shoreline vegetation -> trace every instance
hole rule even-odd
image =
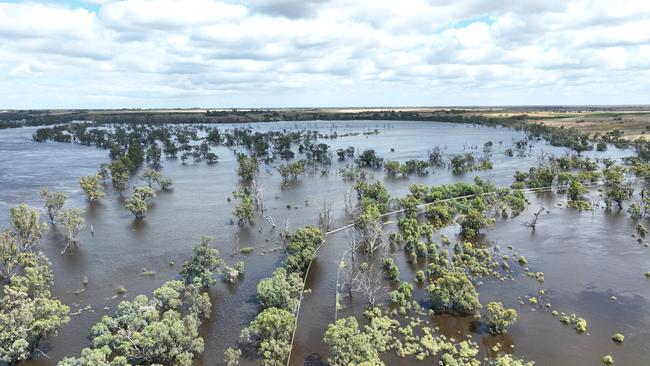
[[[321,120],[325,121],[348,120],[432,121],[439,122],[469,123],[492,126],[501,126],[533,131],[556,129],[570,130],[575,133],[587,136],[594,141],[604,135],[630,141],[643,136],[650,128],[650,106],[547,106],[525,107],[420,107],[398,108],[301,108],[267,109],[131,109],[105,110],[0,110],[0,129],[27,126],[41,126],[78,121],[90,121],[102,124],[122,123],[133,124],[207,124]]]
[[[229,109],[212,110],[208,109],[146,110],[19,111],[0,113],[0,128],[24,126],[43,126],[59,124],[59,126],[39,128],[32,138],[39,143],[48,140],[67,142],[73,137],[61,132],[72,129],[80,130],[107,125],[140,125],[157,126],[169,124],[196,125],[216,125],[226,123],[238,123],[320,121],[353,121],[358,120],[436,122],[456,123],[508,128],[525,132],[527,140],[546,140],[553,146],[566,147],[579,155],[583,152],[592,150],[605,151],[610,143],[618,148],[648,146],[644,134],[650,130],[650,108],[638,107],[539,107],[535,109],[527,109],[523,107],[489,108],[439,109],[431,108],[373,109]]]

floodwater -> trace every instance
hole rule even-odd
[[[282,190],[275,168],[281,161],[261,167],[257,183],[263,187],[267,211],[279,228],[274,229],[258,215],[253,226],[244,228],[231,224],[235,203],[226,199],[242,185],[237,175],[237,164],[232,150],[221,146],[212,150],[220,156],[218,164],[194,163],[182,164],[180,159],[163,162],[162,174],[175,180],[173,190],[159,193],[144,220],[136,220],[123,207],[123,199],[108,188],[106,198],[99,204],[89,205],[78,185],[79,177],[93,173],[102,162],[108,161],[108,151],[72,144],[31,142],[32,128],[0,130],[0,227],[7,227],[7,208],[22,203],[42,207],[37,191],[43,186],[67,192],[69,199],[65,207],[85,207],[87,228],[80,236],[80,246],[61,256],[63,239],[55,226],[50,228],[39,245],[51,260],[55,278],[53,293],[72,308],[71,322],[40,348],[49,355],[25,363],[49,366],[67,356],[76,356],[88,343],[89,328],[105,314],[110,314],[122,298],[115,297],[117,288],[123,286],[129,299],[138,294],[148,294],[163,283],[174,278],[203,234],[215,237],[213,243],[231,265],[242,259],[246,262],[246,274],[236,285],[219,283],[209,288],[213,304],[213,315],[201,328],[206,348],[196,365],[223,365],[223,350],[236,346],[239,333],[259,312],[255,297],[256,284],[278,267],[284,257],[279,232],[286,224],[292,229],[318,222],[318,212],[324,199],[332,201],[336,228],[351,219],[344,212],[343,196],[354,184],[343,180],[336,172],[347,163],[333,160],[329,175],[309,174]],[[527,257],[531,271],[544,271],[546,280],[543,284],[519,275],[515,281],[493,283],[488,280],[479,288],[482,303],[497,299],[518,310],[519,318],[506,336],[493,337],[471,327],[471,319],[440,316],[432,320],[446,333],[473,337],[487,352],[498,341],[511,347],[514,353],[536,361],[538,365],[596,365],[609,352],[620,365],[645,365],[650,341],[649,283],[642,275],[650,269],[649,251],[631,238],[635,224],[622,213],[580,212],[554,206],[553,196],[530,197],[534,204],[519,218],[499,222],[484,238],[488,245],[513,246]],[[379,128],[380,135],[361,135],[325,140],[331,151],[353,145],[358,152],[373,147],[379,155],[389,160],[426,159],[428,150],[438,144],[449,153],[475,152],[479,156],[484,142],[493,141],[493,170],[456,175],[445,169],[437,169],[430,175],[391,179],[378,170],[371,173],[385,184],[393,196],[403,196],[411,183],[439,184],[471,179],[477,175],[501,185],[510,185],[514,171],[536,165],[540,151],[560,155],[566,151],[539,141],[526,157],[506,157],[503,151],[524,135],[509,129],[445,123],[378,121],[313,122],[253,123],[250,128],[261,131],[317,129],[324,133],[366,132]],[[291,364],[300,366],[305,360],[325,362],[328,353],[321,340],[326,325],[334,320],[336,275],[339,259],[347,247],[344,231],[328,237],[310,271],[306,286],[314,291],[306,295],[300,313]],[[550,315],[550,310],[518,305],[517,297],[534,294],[544,287],[555,310],[578,314],[589,322],[588,334],[579,335]],[[520,224],[542,203],[551,213],[542,217],[534,234]],[[397,252],[402,280],[409,280],[418,268],[409,266]],[[589,152],[592,157],[617,157],[632,155],[630,151],[611,149],[605,153]],[[616,331],[625,334],[625,343],[619,346],[609,340]],[[359,314],[363,307],[351,305],[339,315]],[[386,355],[388,364],[411,364],[410,360],[396,359]],[[240,365],[259,365],[255,358],[244,358]],[[243,247],[254,247],[254,253],[243,255],[238,252]],[[443,230],[453,239],[455,227]],[[154,276],[142,276],[143,270],[156,272]],[[221,131],[235,125],[218,125]],[[87,275],[88,287],[81,285]],[[134,178],[131,185],[143,183]]]

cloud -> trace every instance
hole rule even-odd
[[[327,4],[330,0],[247,0],[243,2],[250,7],[256,12],[273,16],[279,16],[289,18],[310,18],[316,16],[320,7]]]
[[[234,106],[416,105],[648,103],[650,83],[641,83],[650,75],[650,2],[642,0],[521,0],[514,2],[478,0],[457,1],[447,0],[240,0],[123,0],[73,0],[66,2],[0,2],[0,85],[0,108],[57,108]]]

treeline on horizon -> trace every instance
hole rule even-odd
[[[593,149],[592,143],[605,142],[621,145],[627,143],[622,138],[622,133],[615,131],[602,135],[589,136],[570,128],[556,127],[530,122],[527,114],[521,114],[505,117],[486,116],[477,114],[470,114],[472,110],[458,109],[439,111],[375,111],[337,112],[321,110],[233,110],[208,110],[204,113],[188,112],[164,112],[148,111],[144,112],[114,111],[101,112],[73,111],[57,114],[46,111],[16,111],[0,113],[0,128],[6,128],[26,126],[40,126],[85,121],[100,124],[200,124],[245,123],[284,121],[299,121],[322,120],[326,121],[349,120],[427,121],[432,122],[445,122],[475,124],[494,127],[501,126],[523,131],[533,137],[548,140],[552,145],[567,147],[579,153]]]

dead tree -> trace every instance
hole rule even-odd
[[[323,200],[321,209],[319,213],[319,225],[324,233],[329,230],[331,226],[333,221],[332,214],[332,207],[333,203],[328,200]]]
[[[361,273],[359,268],[360,266],[353,261],[351,262],[346,262],[343,259],[340,264],[340,270],[342,270],[344,275],[343,284],[346,289],[347,289],[348,295],[351,298],[356,287],[355,286],[359,278],[360,273]]]
[[[345,212],[348,213],[352,213],[354,210],[354,205],[353,198],[354,196],[353,192],[353,188],[351,188],[344,192],[344,196]]]
[[[368,308],[374,307],[377,302],[386,292],[386,288],[384,284],[383,276],[381,268],[377,268],[374,264],[363,263],[359,265],[359,273],[353,284],[353,291],[361,293],[367,298]]]
[[[232,249],[232,254],[235,255],[239,253],[240,253],[241,249],[240,244],[240,239],[239,234],[238,232],[234,232],[230,240]]]
[[[356,230],[348,230],[346,231],[348,238],[348,244],[351,254],[352,262],[355,262],[355,255],[361,250],[362,244],[361,239],[360,241]]]
[[[276,226],[275,222],[274,221],[272,216],[268,215],[264,215],[264,219],[272,226],[272,230],[275,230]]]
[[[287,246],[291,237],[291,233],[289,229],[289,219],[288,215],[285,219],[285,222],[284,227],[280,235],[283,240],[285,246]]]
[[[253,198],[255,206],[258,210],[259,212],[263,214],[265,209],[264,204],[264,194],[263,187],[257,185],[256,180],[252,180],[251,186],[253,194]]]
[[[384,234],[382,228],[382,222],[380,218],[375,220],[365,221],[360,222],[361,226],[356,226],[355,229],[356,230],[361,242],[361,247],[367,255],[371,255],[384,247],[384,242],[383,238]]]
[[[535,213],[534,213],[531,220],[523,223],[525,227],[526,226],[529,227],[533,230],[531,231],[535,231],[537,222],[539,218],[539,217],[544,210],[544,208],[542,207]]]

